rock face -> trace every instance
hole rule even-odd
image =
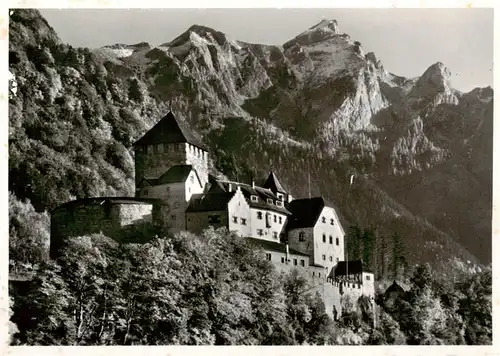
[[[493,89],[477,88],[468,93],[461,93],[450,87],[450,71],[441,63],[432,64],[419,78],[405,78],[388,72],[373,52],[365,54],[360,44],[341,32],[335,20],[324,20],[282,45],[271,46],[247,43],[231,39],[223,33],[197,24],[174,39],[155,48],[145,43],[133,45],[120,44],[92,50],[77,49],[61,44],[55,33],[36,11],[14,11],[10,26],[10,71],[16,79],[19,94],[10,101],[10,112],[12,172],[25,174],[30,184],[29,169],[15,162],[33,149],[61,151],[71,135],[63,109],[84,121],[95,137],[115,140],[117,155],[110,155],[101,162],[85,156],[81,164],[96,174],[93,180],[98,187],[77,192],[56,194],[55,202],[71,196],[96,195],[96,191],[123,193],[131,189],[131,159],[126,147],[170,108],[203,136],[215,155],[214,169],[230,177],[263,176],[272,164],[297,197],[307,194],[307,164],[313,173],[313,194],[321,194],[334,201],[345,215],[345,223],[378,226],[383,231],[400,231],[411,246],[417,239],[419,246],[434,246],[432,256],[456,255],[463,245],[483,262],[491,261],[491,216]],[[32,128],[37,122],[29,109],[22,117],[22,108],[40,106],[49,117],[61,118],[41,134]],[[36,200],[37,193],[19,186],[9,186],[20,198],[29,197]],[[112,179],[104,171],[105,162],[113,167],[121,166]],[[351,174],[357,175],[358,185],[345,182]],[[61,167],[67,167],[75,158],[69,153]],[[369,199],[373,199],[373,209],[367,209]],[[433,232],[425,238],[422,229]],[[19,143],[29,140],[31,146]]]

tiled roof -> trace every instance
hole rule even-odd
[[[335,276],[343,276],[349,274],[349,275],[354,274],[358,274],[364,272],[373,273],[371,269],[370,269],[360,260],[356,260],[354,261],[342,261],[338,262],[334,269]]]
[[[294,229],[301,228],[314,227],[319,218],[324,207],[326,206],[325,201],[322,197],[317,197],[313,198],[299,199],[294,200],[288,204],[288,210],[291,210],[292,216],[289,220],[288,229]]]
[[[186,212],[198,212],[215,211],[219,211],[226,210],[229,202],[234,195],[235,191],[232,192],[214,193],[196,194],[192,196],[191,200]]]
[[[139,139],[134,144],[134,146],[139,145],[148,145],[164,143],[189,143],[206,151],[208,151],[208,149],[203,143],[190,129],[185,123],[180,120],[176,119],[174,115],[170,112],[165,116]]]
[[[249,237],[248,236],[248,240],[252,243],[257,245],[263,249],[269,251],[273,251],[277,252],[286,253],[286,246],[285,244],[267,240]],[[289,248],[289,254],[293,255],[309,257],[309,255],[300,252],[291,248]]]
[[[284,207],[286,206],[280,207],[276,206],[275,203],[278,199],[277,197],[271,190],[257,186],[253,187],[248,184],[236,182],[224,182],[218,181],[216,185],[215,183],[211,189],[211,190],[215,191],[219,191],[221,189],[225,191],[229,191],[229,184],[232,184],[234,190],[239,186],[248,203],[252,207],[261,209],[274,211],[289,215],[291,214],[289,210]],[[251,200],[252,195],[256,196],[259,198],[257,202]],[[266,203],[268,198],[273,200],[273,204]]]
[[[157,184],[168,184],[172,183],[185,182],[193,168],[193,165],[177,165],[172,167],[159,178]],[[196,176],[197,173],[195,169]]]

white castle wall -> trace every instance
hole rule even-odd
[[[241,236],[251,236],[252,227],[251,224],[251,216],[250,207],[240,189],[237,189],[235,194],[228,204],[228,226],[230,231],[234,231]]]
[[[339,261],[344,261],[344,232],[337,217],[333,208],[328,207],[324,207],[322,212],[314,228],[314,264],[320,264],[328,268],[328,274]],[[324,236],[326,240],[322,240]]]
[[[280,234],[285,233],[284,229],[287,219],[287,215],[282,213],[277,212],[263,209],[251,208],[250,214],[251,218],[251,236],[257,238],[263,239],[276,242],[280,242]],[[259,211],[262,215],[262,219],[258,219],[258,215]],[[259,230],[262,230],[262,235],[259,234]],[[268,228],[266,221],[270,224]]]

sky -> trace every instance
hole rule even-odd
[[[360,9],[331,8],[327,9],[58,9],[39,10],[63,41],[72,45],[94,48],[117,43],[133,44],[146,41],[154,46],[170,41],[194,24],[204,25],[223,32],[232,39],[255,43],[280,45],[324,19],[336,19],[341,32],[349,34],[352,40],[360,41],[365,52],[374,52],[389,72],[407,77],[418,77],[431,65],[439,61],[445,64],[452,73],[452,87],[466,93],[476,87],[493,86],[493,9]]]

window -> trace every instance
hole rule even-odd
[[[334,219],[330,219],[330,224],[333,225],[334,225]]]
[[[330,234],[329,239],[329,243],[332,244],[333,244],[333,238]]]
[[[278,239],[278,234],[275,230],[273,233],[273,237],[274,239]]]
[[[321,277],[321,273],[318,273],[318,277]]]
[[[167,185],[166,190],[167,193],[170,192],[170,186],[169,188]]]
[[[175,151],[179,151],[180,147],[180,145],[174,144],[174,148],[173,146],[174,150]]]
[[[146,197],[148,194],[148,190],[146,187],[143,191],[143,193]]]
[[[283,217],[279,216],[279,221],[280,225],[282,222],[282,218]]]
[[[326,217],[322,217],[322,223],[326,223]]]
[[[273,204],[273,200],[268,198],[267,201],[268,204],[272,205]]]
[[[283,257],[281,257],[281,263],[285,263],[285,258]]]
[[[266,253],[266,259],[269,261],[271,261],[271,254],[270,253]]]
[[[234,223],[238,223],[238,217],[237,216],[233,216],[233,221]]]
[[[323,254],[322,257],[323,260],[326,260],[326,255]]]
[[[297,265],[297,259],[293,259],[293,262],[296,267]]]
[[[273,215],[274,221],[275,222],[277,222],[277,218],[276,214]]]
[[[251,201],[253,202],[257,202],[258,201],[258,197],[254,195],[251,195]]]
[[[257,229],[257,235],[259,236],[263,236],[263,230],[261,229]]]
[[[301,242],[305,241],[305,232],[301,231],[299,234],[299,241]]]
[[[315,272],[313,270],[313,276],[315,276]]]
[[[209,215],[208,218],[208,223],[211,224],[219,224],[221,222],[221,218],[220,215]]]
[[[323,243],[326,243],[326,234],[323,234],[322,239],[323,237]]]
[[[333,257],[331,255],[329,258],[330,263],[331,262],[333,261]]]
[[[242,225],[246,225],[246,219],[245,218],[241,218],[241,223]]]
[[[358,289],[361,289],[361,285],[359,283],[358,285]]]
[[[276,206],[279,207],[283,207],[283,202],[281,201],[276,201]]]
[[[262,220],[262,212],[258,211],[257,214],[257,218],[260,220]]]
[[[370,280],[370,276],[368,275],[366,275],[366,280]]]
[[[336,238],[336,244],[338,247],[339,243],[339,238]]]
[[[303,268],[305,266],[305,262],[302,258],[300,261],[300,264]]]
[[[191,183],[194,183],[195,180],[194,177],[195,179],[194,175],[191,175],[190,179]]]
[[[171,215],[171,220],[176,220],[176,215],[174,214]]]

